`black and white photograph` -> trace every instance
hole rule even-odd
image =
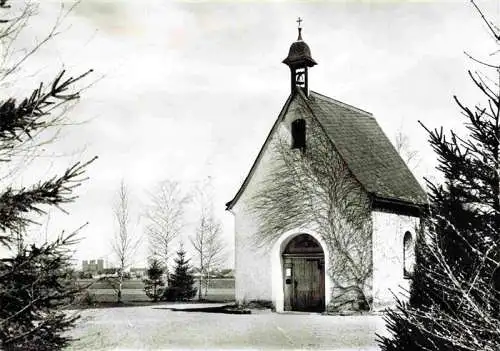
[[[0,351],[99,350],[289,350],[386,351],[500,351],[500,0],[0,0]]]

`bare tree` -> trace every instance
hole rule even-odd
[[[207,242],[206,247],[206,253],[207,253],[205,261],[206,273],[205,296],[206,298],[208,291],[210,285],[211,273],[215,270],[221,267],[225,261],[226,257],[226,253],[224,244],[221,237],[221,225],[219,221],[212,219],[208,222],[210,223],[208,230]]]
[[[210,275],[211,271],[220,266],[225,260],[225,248],[221,236],[221,222],[214,216],[211,192],[208,190],[211,184],[206,184],[197,190],[198,200],[200,207],[199,221],[196,230],[196,234],[190,238],[191,243],[198,257],[199,265],[199,286],[198,297],[202,300],[202,293],[203,285],[205,288],[204,295],[206,299],[210,280]]]
[[[204,297],[206,298],[210,281],[210,275],[213,270],[221,265],[225,259],[225,248],[221,236],[221,225],[211,212],[205,208],[201,210],[199,225],[196,231],[196,235],[190,239],[199,259],[199,269],[200,273],[199,282],[199,299],[202,299],[202,287],[205,287]]]
[[[150,195],[151,202],[149,207],[146,212],[146,218],[148,222],[146,226],[146,230],[148,237],[151,251],[153,255],[158,257],[166,270],[168,276],[168,267],[170,256],[171,243],[178,236],[184,225],[184,207],[188,201],[188,197],[182,193],[179,182],[167,180],[159,183]]]
[[[395,146],[394,144],[396,150],[409,168],[413,171],[419,167],[421,161],[418,150],[412,149],[410,141],[408,135],[403,132],[402,128],[399,128],[396,133],[395,138]]]
[[[130,230],[130,226],[129,191],[124,181],[122,180],[118,191],[116,200],[113,206],[113,211],[116,222],[118,226],[118,230],[116,231],[112,241],[112,249],[119,263],[118,272],[118,278],[115,285],[117,292],[117,301],[121,303],[122,295],[122,289],[125,269],[129,267],[140,243],[140,237],[135,233]]]
[[[199,225],[196,229],[196,233],[195,236],[190,238],[191,243],[195,251],[199,261],[198,272],[199,276],[198,281],[198,299],[201,300],[202,298],[202,288],[204,280],[204,276],[206,269],[205,265],[206,251],[206,226],[205,219],[202,214]]]
[[[311,227],[322,237],[331,253],[328,274],[337,288],[332,293],[331,305],[327,307],[332,310],[342,309],[345,305],[353,305],[357,308],[370,308],[371,302],[370,292],[372,267],[370,217],[369,199],[350,172],[345,163],[337,154],[319,122],[312,118],[307,118],[307,148],[300,150],[291,148],[288,136],[281,133],[277,134],[271,142],[273,165],[268,176],[251,198],[254,215],[258,218],[258,234],[255,238],[255,247],[262,247],[273,243],[285,231],[302,227]],[[303,116],[307,116],[303,102],[299,102],[298,112]]]

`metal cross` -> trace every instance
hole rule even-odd
[[[301,18],[299,16],[296,22],[298,23],[298,28],[301,28],[301,22],[304,20]]]

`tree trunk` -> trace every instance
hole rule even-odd
[[[118,292],[117,297],[117,302],[120,303],[122,302],[122,291],[123,277],[123,273],[120,273],[119,278]]]
[[[156,279],[153,283],[153,301],[156,302],[157,300],[157,287],[158,283]]]
[[[200,273],[199,282],[198,296],[198,300],[201,301],[202,299],[202,284],[203,280],[202,277],[202,273]]]
[[[117,297],[117,302],[120,303],[122,302],[122,284],[120,281],[119,286]]]
[[[205,293],[204,295],[206,300],[207,296],[208,289],[210,282],[210,274],[211,273],[207,272],[207,275],[205,283]]]

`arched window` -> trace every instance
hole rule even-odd
[[[306,123],[304,119],[298,119],[294,121],[293,121],[291,125],[292,143],[292,148],[295,149],[295,148],[304,149],[306,145]]]
[[[403,273],[405,278],[411,278],[413,275],[415,260],[415,254],[414,241],[411,233],[408,231],[404,233],[403,242],[403,269],[404,267]]]

